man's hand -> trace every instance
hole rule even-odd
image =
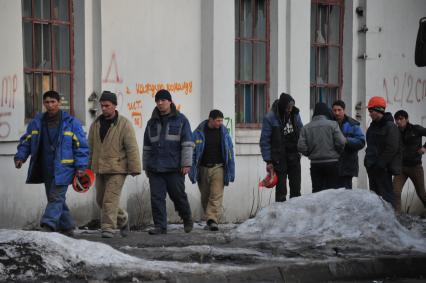
[[[21,168],[24,162],[21,160],[15,160],[15,168],[19,169],[20,168]]]
[[[274,168],[273,164],[271,163],[267,163],[266,168],[267,174],[268,172],[271,176],[272,175]]]
[[[181,174],[184,175],[188,174],[190,172],[190,168],[192,168],[188,166],[186,167],[182,167],[181,170]]]
[[[421,147],[420,149],[419,147],[418,153],[422,155],[426,153],[426,148],[425,147]]]
[[[76,176],[79,177],[81,177],[85,175],[85,171],[83,170],[77,170],[76,172]]]

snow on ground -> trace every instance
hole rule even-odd
[[[316,245],[322,245],[328,242],[344,241],[348,243],[352,242],[366,250],[395,251],[411,251],[426,252],[426,238],[417,232],[408,230],[398,222],[391,206],[369,190],[356,189],[350,190],[340,189],[336,190],[332,189],[291,199],[283,203],[275,203],[261,210],[255,218],[246,221],[233,232],[234,237],[243,239],[254,240],[288,241],[288,239],[296,239],[313,241]]]
[[[52,276],[66,277],[76,275],[87,274],[92,277],[103,278],[111,278],[124,277],[134,273],[141,276],[145,273],[154,274],[163,274],[171,272],[203,273],[213,269],[222,272],[241,270],[245,269],[236,267],[229,268],[223,265],[201,265],[197,263],[187,263],[152,261],[142,259],[128,255],[114,249],[106,244],[70,238],[57,233],[46,233],[35,231],[7,230],[0,230],[0,280],[15,279],[21,280],[47,277]]]

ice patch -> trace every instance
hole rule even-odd
[[[426,239],[419,233],[407,229],[398,222],[391,206],[375,194],[367,190],[359,189],[348,190],[344,189],[332,189],[291,199],[283,203],[275,203],[261,210],[255,218],[248,220],[242,224],[233,232],[233,236],[237,238],[255,240],[265,240],[288,241],[288,239],[295,239],[310,240],[319,245],[334,241],[349,241],[363,246],[367,249],[396,251],[407,250],[413,250],[426,253]]]

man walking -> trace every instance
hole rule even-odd
[[[218,220],[222,211],[222,206],[224,187],[229,185],[229,182],[233,182],[235,177],[235,168],[233,146],[232,140],[227,129],[223,124],[223,114],[219,109],[210,111],[208,120],[202,121],[192,135],[195,143],[195,148],[193,156],[193,162],[189,176],[193,184],[197,182],[201,195],[201,201],[207,224],[206,229],[213,231],[218,231]]]
[[[407,178],[410,178],[414,185],[417,195],[426,209],[426,195],[424,179],[424,171],[422,165],[422,156],[426,151],[426,141],[422,146],[422,137],[426,135],[426,129],[419,125],[410,124],[408,113],[403,110],[398,110],[394,116],[396,124],[400,131],[403,145],[402,160],[402,167],[401,174],[394,177],[393,182],[393,186],[395,197],[395,210],[400,213],[401,209],[401,194]]]
[[[26,183],[31,184],[35,184],[44,183],[48,203],[41,219],[40,224],[42,231],[49,232],[57,231],[69,236],[73,236],[73,232],[75,225],[66,202],[66,194],[68,186],[72,181],[75,175],[79,176],[83,176],[89,160],[89,152],[86,139],[85,134],[79,121],[64,111],[60,110],[60,95],[55,91],[47,91],[43,96],[43,102],[46,112],[37,114],[35,118],[30,122],[25,133],[21,138],[18,147],[18,151],[14,157],[15,167],[19,169],[31,154],[31,156]]]
[[[168,193],[184,223],[184,232],[189,233],[193,227],[192,215],[185,188],[185,175],[188,174],[192,165],[192,159],[194,144],[192,140],[192,135],[190,125],[186,117],[177,110],[170,93],[164,89],[158,91],[155,96],[156,107],[153,111],[151,119],[148,121],[144,135],[143,158],[143,169],[145,170],[150,182],[151,204],[153,219],[155,228],[149,231],[150,235],[167,234],[167,228],[166,194]]]
[[[401,171],[401,153],[400,134],[398,129],[394,122],[392,115],[388,112],[385,113],[386,106],[386,102],[384,98],[377,96],[373,96],[368,103],[368,110],[372,121],[366,133],[366,139],[367,145],[364,163],[368,173],[370,191],[372,190],[393,206],[395,206],[395,201],[392,183],[392,175],[399,175]]]
[[[276,202],[282,202],[286,200],[287,190],[286,180],[288,175],[290,190],[290,198],[300,196],[301,176],[300,155],[297,149],[297,144],[299,137],[300,130],[303,126],[299,113],[299,109],[295,106],[295,100],[288,94],[282,93],[279,98],[273,103],[270,111],[265,116],[263,120],[260,142],[260,146],[263,160],[266,162],[266,168],[267,172],[276,171],[278,178],[278,183],[276,187],[276,191],[275,198]]]
[[[359,168],[358,155],[358,151],[362,149],[365,145],[365,137],[360,127],[359,128],[360,123],[354,119],[345,114],[345,104],[342,100],[338,100],[333,103],[332,109],[335,119],[338,123],[341,130],[347,141],[344,150],[341,154],[338,165],[339,169],[338,183],[338,187],[343,187],[347,189],[352,189],[352,178],[358,176]]]
[[[108,91],[104,91],[101,96],[99,101],[101,106],[102,113],[92,124],[89,131],[90,159],[91,166],[96,175],[96,201],[101,210],[101,234],[103,238],[112,238],[114,235],[114,229],[120,228],[121,235],[126,237],[129,226],[128,214],[124,209],[119,207],[121,191],[127,175],[137,176],[141,173],[140,155],[133,127],[130,121],[118,113],[116,109],[117,103],[117,98],[115,94]]]
[[[344,148],[346,141],[336,121],[333,121],[331,111],[325,103],[317,103],[315,106],[312,121],[304,126],[301,131],[297,147],[300,152],[311,160],[311,176],[313,193],[332,188],[338,188],[338,162],[340,155]]]

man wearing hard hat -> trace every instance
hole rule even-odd
[[[366,133],[366,139],[367,145],[364,163],[368,174],[370,190],[374,191],[386,201],[395,206],[395,200],[392,183],[392,175],[399,175],[401,171],[401,140],[399,131],[390,112],[385,112],[386,106],[386,102],[384,98],[377,96],[373,96],[368,103],[368,110],[372,121]]]

